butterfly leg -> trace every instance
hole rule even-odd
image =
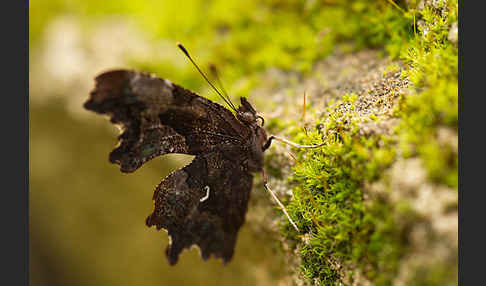
[[[301,148],[316,148],[325,145],[325,143],[323,143],[315,145],[301,145],[288,140],[284,138],[279,137],[272,135],[267,141],[265,145],[263,147],[263,151],[264,151],[270,147],[271,143],[272,140],[276,140],[292,146],[294,147]]]
[[[289,221],[295,229],[299,232],[299,230],[296,224],[294,223],[283,204],[281,203],[275,193],[269,188],[268,184],[267,175],[265,169],[262,169],[264,185],[264,187],[271,195],[275,200],[282,210],[287,217]]]

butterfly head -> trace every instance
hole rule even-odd
[[[241,102],[241,106],[237,109],[236,115],[238,119],[239,120],[247,124],[251,125],[256,123],[258,119],[261,119],[261,126],[265,125],[264,124],[264,120],[263,117],[259,116],[256,111],[252,106],[247,100],[244,96],[240,98]]]

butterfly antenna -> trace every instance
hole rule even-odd
[[[202,71],[189,54],[187,50],[185,48],[181,43],[177,43],[177,45],[183,52],[188,58],[191,62],[196,68],[203,77],[214,90],[235,112],[236,110],[236,109],[229,100],[222,95],[217,88],[213,85]]]
[[[228,100],[232,105],[234,109],[235,108],[234,104],[231,102],[230,97],[229,97],[219,76],[219,74],[215,65],[211,64],[210,67],[211,73],[213,73],[223,94]]]

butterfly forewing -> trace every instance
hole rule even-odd
[[[111,122],[122,125],[123,131],[119,138],[119,146],[110,153],[110,162],[119,164],[123,172],[133,172],[146,162],[160,155],[171,153],[179,153],[196,155],[211,151],[214,147],[223,144],[240,144],[251,132],[247,127],[241,124],[229,110],[171,82],[145,73],[125,70],[116,70],[101,74],[96,79],[95,89],[91,92],[89,100],[84,105],[86,109],[102,114],[108,114],[111,118]]]

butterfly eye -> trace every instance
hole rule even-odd
[[[264,118],[261,116],[257,115],[256,119],[261,119],[261,125],[263,128],[264,124]]]
[[[238,114],[239,119],[245,122],[251,123],[255,121],[255,115],[250,112],[242,112]]]

